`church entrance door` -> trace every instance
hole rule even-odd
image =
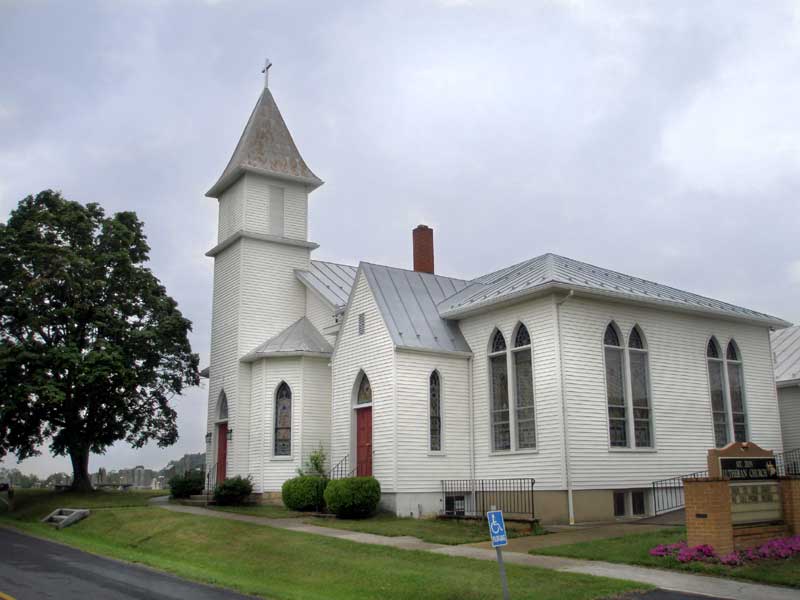
[[[372,406],[356,409],[357,417],[357,421],[356,425],[357,435],[356,453],[357,457],[356,472],[357,476],[372,476]]]
[[[221,483],[226,478],[226,474],[228,431],[228,422],[218,423],[217,430],[217,454],[216,477],[216,482]]]

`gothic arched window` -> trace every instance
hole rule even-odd
[[[743,377],[743,368],[740,353],[735,341],[731,340],[728,345],[726,353],[726,365],[729,387],[728,385],[731,413],[731,419],[733,426],[734,441],[741,442],[747,441],[747,432]]]
[[[218,420],[222,421],[228,419],[228,406],[227,397],[224,390],[222,390],[219,395],[218,399],[217,410]]]
[[[643,336],[638,326],[634,326],[629,336],[628,349],[634,431],[633,439],[636,447],[653,447],[652,436],[650,390],[649,361],[647,349],[643,340]]]
[[[442,449],[442,417],[441,394],[441,378],[438,371],[434,370],[429,377],[429,450],[432,452],[440,452]]]
[[[624,351],[620,342],[620,336],[617,327],[613,322],[607,326],[604,336],[604,346],[609,426],[610,446],[615,447],[628,447],[628,424],[625,385],[624,362]]]
[[[728,419],[724,387],[724,364],[721,351],[717,340],[712,337],[707,344],[707,360],[714,432],[716,447],[723,447],[729,442]]]
[[[515,390],[516,444],[517,449],[528,449],[536,447],[535,415],[532,363],[531,341],[529,333],[524,324],[519,323],[514,339],[514,347],[512,351],[512,362],[514,370]]]
[[[372,402],[372,393],[370,383],[368,377],[362,372],[357,391],[356,400],[356,404],[366,404]]]
[[[507,356],[505,339],[500,331],[496,331],[491,341],[489,358],[491,399],[492,450],[497,451],[511,450],[511,442]]]
[[[291,456],[291,450],[292,393],[290,388],[285,382],[281,382],[276,391],[275,400],[274,452],[274,456]]]

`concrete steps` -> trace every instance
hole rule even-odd
[[[59,529],[62,529],[71,525],[89,516],[90,511],[86,509],[58,508],[52,512],[46,517],[42,519],[42,522],[50,524]]]

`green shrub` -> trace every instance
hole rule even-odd
[[[215,487],[214,492],[214,500],[217,505],[241,505],[246,501],[252,492],[253,485],[249,477],[245,478],[239,476],[226,479]]]
[[[299,476],[285,481],[282,487],[282,499],[285,506],[291,510],[302,511],[321,511],[324,505],[324,493],[328,480],[324,478],[316,476]]]
[[[173,498],[188,498],[192,495],[202,494],[204,487],[204,476],[200,473],[195,472],[182,475],[176,475],[169,480],[170,493]]]
[[[299,476],[307,476],[328,477],[328,471],[326,467],[327,455],[324,449],[320,443],[316,449],[312,451],[302,468],[296,469]]]
[[[376,509],[380,500],[381,492],[379,481],[372,477],[353,477],[337,480],[333,480],[328,483],[324,493],[324,499],[328,509],[339,517],[346,518],[359,518],[371,515]]]

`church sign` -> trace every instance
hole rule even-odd
[[[774,458],[769,458],[765,457],[757,458],[719,457],[722,478],[733,481],[758,480],[775,480],[779,477]]]
[[[731,502],[731,515],[733,524],[737,525],[757,523],[776,522],[783,518],[781,493],[777,481],[764,481],[760,482],[739,482],[730,484]]]

